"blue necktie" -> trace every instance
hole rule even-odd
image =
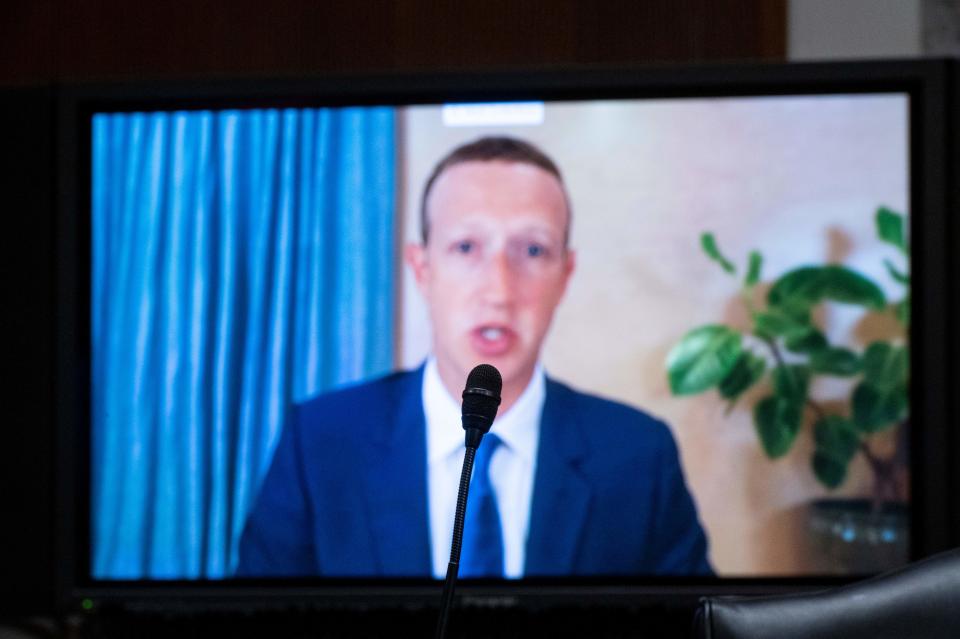
[[[482,440],[477,452],[465,516],[463,541],[459,571],[460,576],[466,578],[493,577],[503,577],[503,544],[499,513],[489,473],[490,463],[494,453],[502,442],[496,435],[489,433]]]

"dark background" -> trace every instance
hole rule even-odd
[[[7,0],[0,14],[0,85],[24,85],[99,79],[185,78],[371,71],[532,68],[737,60],[784,60],[786,45],[786,0],[354,0],[350,2],[299,0],[266,3],[261,0],[136,2],[113,0]]]

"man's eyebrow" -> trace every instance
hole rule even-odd
[[[519,229],[522,232],[533,232],[551,235],[563,236],[563,230],[555,228],[554,225],[535,223],[524,226]]]

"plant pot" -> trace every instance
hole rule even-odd
[[[873,512],[872,501],[865,499],[822,499],[811,502],[809,511],[808,524],[812,548],[812,559],[816,573],[862,575],[878,573],[903,565],[909,561],[909,505],[904,503],[887,503],[877,512]]]

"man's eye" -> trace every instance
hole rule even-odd
[[[454,251],[461,254],[468,254],[474,251],[475,245],[473,242],[464,240],[459,242],[455,243],[454,247]]]
[[[528,256],[533,258],[545,256],[546,252],[546,248],[544,246],[537,244],[531,244],[527,246],[526,252]]]

